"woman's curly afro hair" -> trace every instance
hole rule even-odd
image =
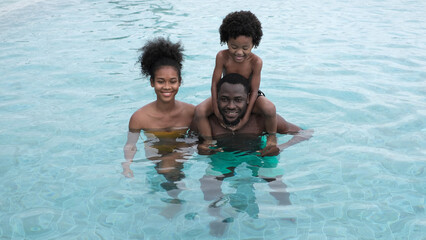
[[[179,76],[179,80],[181,80],[181,73],[183,58],[183,47],[180,42],[176,43],[173,43],[168,39],[160,37],[149,41],[139,50],[143,52],[139,58],[139,61],[141,65],[141,71],[143,75],[149,77],[153,80],[154,76],[156,70],[163,66],[170,66],[175,67],[177,71]]]
[[[223,20],[222,24],[219,29],[220,37],[220,43],[227,43],[230,38],[236,38],[241,35],[249,37],[252,37],[253,45],[255,48],[259,45],[263,34],[261,24],[257,17],[249,11],[239,11],[233,12],[228,14]]]

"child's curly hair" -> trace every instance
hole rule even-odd
[[[219,29],[220,36],[220,40],[221,44],[227,43],[230,38],[236,38],[239,36],[243,35],[248,37],[252,37],[253,45],[256,48],[260,43],[263,34],[261,24],[257,17],[249,11],[237,11],[228,14],[223,20],[222,24]]]
[[[167,39],[160,37],[149,41],[139,50],[143,52],[142,53],[139,58],[138,62],[140,62],[141,66],[141,71],[143,75],[151,78],[151,82],[154,78],[154,75],[156,70],[163,66],[170,66],[175,67],[177,71],[179,76],[179,80],[181,80],[181,73],[183,58],[183,53],[184,49],[180,42],[176,43],[172,43],[169,39]]]

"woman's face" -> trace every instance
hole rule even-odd
[[[157,96],[157,100],[164,102],[174,101],[176,95],[180,86],[181,82],[179,78],[179,74],[175,68],[171,66],[163,66],[156,70],[154,75],[154,79],[151,79],[151,85],[154,89]]]

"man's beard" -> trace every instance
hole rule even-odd
[[[241,118],[238,118],[234,121],[230,122],[225,119],[227,118],[223,118],[225,124],[229,126],[234,126],[236,125],[240,122]]]
[[[240,114],[237,119],[231,122],[226,119],[225,116],[226,115],[224,110],[223,110],[219,108],[219,112],[221,115],[223,119],[224,124],[228,126],[232,126],[231,127],[236,125],[240,122],[243,115]]]

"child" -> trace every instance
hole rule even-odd
[[[266,130],[271,137],[276,133],[277,127],[277,121],[275,105],[265,97],[265,96],[259,89],[262,64],[262,59],[250,51],[254,48],[258,46],[263,35],[260,21],[254,14],[249,11],[240,11],[228,14],[223,20],[222,24],[219,29],[221,44],[226,43],[229,49],[219,51],[216,57],[216,63],[212,77],[211,96],[196,107],[195,114],[200,135],[207,140],[211,140],[212,135],[210,125],[208,120],[208,116],[214,113],[221,122],[222,125],[233,131],[237,131],[248,121],[249,117],[252,112],[263,115],[265,119]],[[217,91],[216,86],[222,75],[230,74],[228,73],[239,73],[250,81],[250,95],[248,107],[246,113],[236,125],[230,127],[228,123],[224,122],[218,109],[217,100]],[[276,139],[275,138],[268,138],[267,145],[276,145]]]

